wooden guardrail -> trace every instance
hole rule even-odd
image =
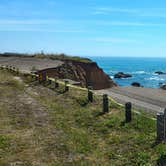
[[[24,73],[20,72],[18,68],[12,66],[6,65],[4,66],[0,66],[0,70],[6,70],[17,75],[26,74],[30,75],[31,77],[40,83],[45,82],[45,81],[49,84],[55,83],[54,84],[56,85],[53,87],[58,88],[60,84],[65,86],[64,91],[65,92],[69,91],[69,87],[72,88],[79,89],[85,91],[87,91],[87,97],[89,102],[93,102],[93,92],[92,87],[84,88],[76,86],[70,84],[66,81],[63,81],[48,77],[45,75],[40,75],[33,73]],[[166,108],[164,112],[164,113],[157,114],[157,118],[150,118],[146,116],[146,118],[157,121],[157,131],[156,129],[157,137],[157,142],[166,141]],[[132,103],[129,102],[125,104],[125,123],[129,123],[132,122],[132,112],[137,113],[135,114],[140,114],[140,112],[133,110],[132,109]],[[102,109],[103,114],[105,114],[109,112],[109,102],[115,102],[113,99],[106,94],[104,94],[103,97],[103,111]],[[124,106],[120,104],[116,102],[119,106]],[[99,95],[98,93],[97,95]]]

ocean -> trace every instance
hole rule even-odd
[[[159,88],[159,83],[166,83],[166,75],[159,75],[154,73],[157,71],[161,71],[166,72],[166,58],[139,58],[121,57],[88,57],[97,63],[116,83],[121,86],[129,86],[134,82],[139,82],[142,86],[150,88]],[[132,74],[133,77],[132,78],[120,79],[114,79],[114,74],[118,73],[116,72],[122,72]]]

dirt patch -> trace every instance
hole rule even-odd
[[[0,135],[7,135],[10,139],[9,138],[10,145],[8,149],[3,151],[0,150],[0,155],[3,154],[0,158],[0,164],[14,165],[41,166],[41,165],[45,166],[50,160],[53,161],[57,158],[57,152],[55,151],[56,147],[60,146],[58,142],[59,138],[63,133],[55,128],[53,122],[52,118],[49,113],[49,109],[40,103],[35,98],[38,94],[42,93],[47,94],[47,88],[41,87],[34,88],[32,87],[27,87],[23,90],[19,90],[16,88],[10,88],[3,84],[0,84],[0,92],[3,88],[4,94],[0,98],[0,107],[1,105],[0,113],[1,117],[0,126],[1,126],[0,131]],[[21,78],[14,77],[13,79],[15,79],[24,84]]]

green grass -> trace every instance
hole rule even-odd
[[[92,63],[92,61],[90,59],[77,56],[71,56],[61,53],[63,54],[43,54],[40,53],[32,55],[37,58],[42,58],[40,59],[48,58],[54,60],[70,60],[86,63]]]
[[[1,107],[0,112],[1,118],[3,119],[0,123],[0,130],[3,134],[0,134],[0,155],[0,165],[8,165],[14,162],[19,161],[28,166],[41,164],[50,166],[61,165],[66,165],[77,166],[81,165],[86,166],[90,165],[119,166],[119,165],[130,166],[138,165],[143,166],[156,165],[158,161],[165,162],[166,156],[166,143],[155,144],[156,138],[156,121],[148,118],[149,115],[145,113],[141,114],[132,114],[133,119],[131,123],[124,123],[125,118],[124,111],[124,107],[117,105],[116,102],[110,101],[110,111],[108,114],[102,115],[102,96],[94,96],[94,103],[88,103],[87,98],[87,92],[82,90],[74,89],[70,88],[68,92],[62,93],[65,85],[61,85],[59,88],[51,90],[40,85],[29,77],[26,83],[30,86],[25,88],[25,83],[10,84],[9,81],[13,82],[13,78],[11,74],[4,73],[7,77],[1,79],[3,72],[0,72],[0,90],[2,90],[9,95],[1,95],[1,100],[7,99],[12,101],[15,94],[25,94],[34,100],[35,105],[22,103],[16,107],[17,109],[11,109],[15,112],[11,111],[10,103],[6,104],[0,102]],[[7,84],[1,83],[5,81],[9,83]],[[20,112],[16,111],[21,107]]]

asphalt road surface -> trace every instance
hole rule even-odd
[[[124,104],[127,102],[131,102],[135,108],[140,109],[142,109],[146,111],[156,113],[163,112],[166,107],[166,91],[159,89],[146,88],[138,87],[113,87],[115,88],[106,89],[97,91],[97,93],[102,94],[107,94],[113,98],[113,99],[122,104]]]

